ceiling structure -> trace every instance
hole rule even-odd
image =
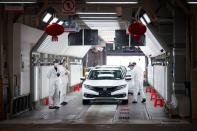
[[[91,50],[91,46],[68,46],[68,32],[67,34],[66,32],[59,36],[59,37],[57,42],[53,42],[51,39],[51,36],[47,36],[43,41],[39,47],[36,51],[42,53],[58,55],[65,56],[70,56],[79,58],[83,58],[87,52],[88,52],[90,48]]]
[[[152,23],[150,23],[156,27],[157,30],[160,25],[173,25],[172,20],[173,20],[172,16],[172,12],[170,9],[171,3],[167,0],[162,0],[159,2],[156,0],[139,0],[137,4],[88,4],[87,5],[86,0],[76,0],[76,14],[74,18],[78,25],[82,28],[98,29],[99,38],[100,36],[105,42],[105,43],[109,42],[113,42],[115,37],[115,30],[121,29],[125,29],[127,30],[129,24],[134,20],[138,19],[142,16],[144,12],[147,12],[148,16],[149,16]],[[165,53],[165,46],[160,45],[159,41],[157,39],[149,29],[150,28],[147,24],[146,41],[146,46],[142,47],[141,48],[145,55],[149,56],[147,57],[152,57]],[[68,19],[68,17],[59,10],[57,9],[61,8],[62,1],[51,0],[47,0],[48,7],[49,5],[53,5],[53,7],[56,11],[59,18]],[[173,35],[171,34],[165,35],[167,34],[163,32],[165,38],[165,36],[169,37]],[[158,32],[159,35],[162,35],[162,33]],[[162,48],[164,51],[161,52]],[[153,5],[152,3],[154,3],[154,7]],[[95,0],[90,0],[93,1]]]
[[[85,0],[75,0],[76,6],[76,14],[73,16],[74,20],[78,23],[81,28],[85,28],[98,29],[99,36],[106,42],[110,41],[110,42],[114,40],[115,32],[113,32],[117,29],[127,29],[129,24],[130,23],[137,18],[137,13],[140,17],[145,11],[151,19],[151,23],[147,25],[149,31],[145,34],[150,34],[151,31],[153,35],[149,35],[146,41],[148,46],[154,43],[158,44],[148,47],[146,51],[142,48],[144,51],[144,53],[150,56],[151,54],[146,52],[158,52],[156,53],[151,53],[153,57],[153,54],[158,54],[161,48],[167,51],[167,46],[172,47],[173,41],[173,28],[174,20],[173,22],[174,17],[173,15],[175,6],[182,9],[187,14],[187,5],[185,1],[186,0],[138,0],[138,4],[87,4]],[[35,13],[36,18],[36,22],[35,27],[42,29],[48,25],[42,22],[43,15],[50,7],[54,8],[57,17],[63,20],[68,20],[68,15],[62,12],[62,0],[37,0],[37,3],[31,4],[24,4],[24,10],[27,11],[23,14],[29,14],[29,11]],[[93,14],[84,15],[80,14],[85,12],[104,13],[110,13],[108,14],[101,14],[97,15]],[[155,48],[158,51],[150,51]],[[20,14],[16,15],[16,19],[18,18]],[[0,7],[4,6],[1,3]],[[142,11],[138,12],[140,8]],[[86,18],[91,16],[93,18]],[[159,42],[155,40],[160,39]],[[96,1],[94,0],[88,0],[91,1]],[[98,16],[101,18],[96,18]]]

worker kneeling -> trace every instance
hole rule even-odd
[[[133,91],[133,95],[134,99],[132,103],[137,103],[138,93],[139,91],[142,98],[142,102],[141,100],[142,103],[146,102],[146,98],[143,90],[143,73],[142,69],[138,66],[137,66],[135,62],[132,63],[131,64],[130,62],[128,67],[132,70],[133,76],[133,78],[131,82],[133,82],[133,89],[134,87]]]
[[[62,83],[60,77],[60,71],[58,67],[58,61],[56,61],[58,60],[54,61],[54,66],[50,69],[49,70],[47,76],[49,79],[49,109],[59,109],[60,105],[59,104],[60,99],[59,94],[61,83]]]

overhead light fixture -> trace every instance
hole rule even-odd
[[[190,4],[197,4],[197,0],[187,0],[187,3]]]
[[[86,0],[86,4],[137,4],[138,2],[138,0]]]
[[[189,4],[197,4],[197,2],[186,2]]]
[[[79,17],[82,19],[115,19],[119,17],[117,17]]]
[[[37,0],[1,0],[0,3],[5,4],[30,4],[37,3]]]
[[[54,19],[48,24],[56,23],[58,20],[58,18],[56,17],[52,18]]]
[[[147,14],[145,12],[143,16],[147,24],[151,23],[151,21]]]
[[[48,13],[47,12],[43,19],[43,22],[47,23],[52,16],[52,14]]]
[[[101,15],[109,15],[107,14],[111,15],[115,15],[117,13],[113,12],[78,12],[75,14],[82,15],[87,15],[85,14],[90,15],[98,15],[96,14]]]
[[[87,22],[118,22],[118,20],[112,19],[107,19],[103,20],[97,19],[91,20],[87,19],[89,20],[85,19],[82,21]]]
[[[144,25],[148,25],[147,24],[143,18],[142,16],[140,19],[140,20]]]
[[[63,25],[64,22],[62,20],[58,22],[59,25]]]
[[[35,2],[0,2],[2,4],[33,4],[37,2]]]

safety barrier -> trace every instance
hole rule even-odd
[[[80,91],[80,84],[78,84],[74,86],[74,91]]]
[[[151,93],[150,99],[151,101],[156,99],[157,97],[157,93]]]
[[[152,93],[150,95],[150,99],[151,101],[154,100],[154,107],[161,106],[159,107],[163,107],[165,105],[165,101],[160,95],[153,87],[147,86],[146,89],[146,93]]]
[[[163,107],[165,103],[163,98],[160,98],[158,97],[154,99],[154,107],[161,106],[159,107]]]
[[[44,103],[47,107],[49,104],[49,97],[46,97],[44,101]]]
[[[15,115],[16,115],[29,110],[30,108],[30,94],[26,94],[28,95],[17,96],[19,97],[14,97],[12,100],[12,114]]]
[[[147,86],[146,89],[146,94],[147,92],[151,93],[152,86],[151,88],[151,86]]]

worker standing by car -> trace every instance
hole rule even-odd
[[[60,89],[60,104],[62,105],[66,105],[67,104],[66,99],[66,94],[69,81],[69,75],[70,73],[66,68],[65,60],[64,60],[62,62],[61,61],[59,66],[60,72],[61,84]]]
[[[134,61],[133,63],[129,63],[129,66],[128,66],[132,71],[133,69],[133,80],[131,81],[135,82],[133,84],[133,93],[134,99],[132,103],[137,103],[138,93],[139,91],[142,98],[142,102],[141,100],[142,103],[146,102],[146,98],[143,90],[143,78],[144,80],[143,70],[138,66],[137,65]]]
[[[48,72],[47,77],[49,80],[49,109],[59,109],[59,93],[61,81],[60,76],[60,71],[58,67],[58,61],[56,60],[53,62],[54,66],[50,68]]]
[[[129,67],[128,65],[129,69],[127,70],[126,77],[127,77],[131,79],[131,80],[128,81],[129,88],[129,92],[127,93],[132,94],[133,94],[134,83],[133,76],[133,71],[130,66],[131,66],[131,64],[133,63],[129,62]]]

